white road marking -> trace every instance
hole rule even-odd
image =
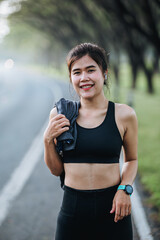
[[[136,188],[136,186],[137,185],[133,184],[134,192],[132,196],[131,195],[132,207],[132,214],[134,219],[134,223],[136,227],[138,234],[140,238],[140,240],[153,240],[150,227],[148,223],[144,209],[142,205],[140,197]]]
[[[19,165],[14,171],[9,180],[3,188],[1,192],[0,193],[0,227],[8,214],[13,201],[20,193],[33,171],[36,165],[41,158],[41,156],[43,153],[44,146],[43,143],[43,134],[46,127],[48,123],[48,118],[37,137],[34,140],[30,148],[22,160]],[[56,101],[62,97],[62,92],[58,84],[55,83],[55,87],[52,90],[54,97],[55,101]]]
[[[136,227],[140,240],[154,240],[151,234],[151,230],[149,225],[147,219],[143,206],[141,202],[141,200],[137,190],[136,187],[135,183],[134,182],[133,187],[134,191],[131,197],[132,207],[132,214],[134,221],[134,223]],[[120,170],[122,170],[123,160],[123,151],[121,152],[120,161]]]

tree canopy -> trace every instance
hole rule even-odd
[[[118,80],[118,71],[119,63],[118,61],[120,53],[125,52],[127,55],[131,64],[133,74],[132,85],[133,89],[136,85],[137,73],[140,67],[146,75],[148,86],[148,90],[150,93],[154,92],[152,81],[153,74],[157,71],[160,54],[160,0],[104,0],[70,0],[66,1],[62,0],[40,0],[36,1],[28,0],[21,3],[21,11],[14,13],[11,17],[11,21],[18,23],[19,22],[24,22],[45,33],[59,42],[67,49],[71,48],[76,44],[88,41],[97,43],[103,47],[108,51],[112,51],[116,57],[113,63],[114,69]],[[152,60],[149,64],[147,60],[148,52],[150,55]]]

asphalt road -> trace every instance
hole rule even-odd
[[[55,100],[52,89],[56,92],[56,86],[59,85],[63,93],[63,97],[69,98],[70,93],[68,85],[58,81],[49,79],[49,78],[24,70],[17,69],[13,69],[6,72],[1,72],[0,75],[0,167],[0,190],[1,192],[8,182],[14,171],[20,164],[23,157],[31,146],[34,139],[37,136],[48,117],[51,109]],[[11,201],[9,210],[0,226],[0,240],[53,240],[55,232],[57,215],[61,204],[63,191],[60,187],[60,183],[59,178],[52,175],[44,163],[42,151],[37,164],[28,180],[27,180],[19,194]],[[134,228],[134,240],[139,240],[136,230]],[[0,206],[0,211],[2,211],[3,206]]]

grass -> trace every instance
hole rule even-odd
[[[150,197],[148,200],[149,205],[157,207],[158,211],[158,217],[160,221],[160,75],[156,74],[154,78],[155,95],[148,94],[146,91],[146,82],[144,74],[141,71],[138,76],[137,88],[134,92],[134,108],[136,112],[138,120],[138,159],[139,165],[138,172],[140,176],[140,179],[145,189],[150,193]],[[121,67],[120,77],[121,83],[119,98],[119,102],[127,103],[128,94],[129,90],[129,81],[131,76],[130,71],[130,67],[124,64]],[[111,95],[113,95],[114,89],[114,84],[112,84],[111,89]],[[113,82],[114,78],[111,72],[111,78]]]

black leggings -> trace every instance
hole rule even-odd
[[[115,194],[117,190],[118,185],[104,189],[88,190],[79,190],[64,186],[64,193],[62,205],[58,217],[57,222],[57,226],[55,240],[118,240],[132,240],[132,230],[131,215],[127,216],[120,220],[116,224],[114,221],[114,213],[110,215],[110,211],[112,207],[112,202]]]

